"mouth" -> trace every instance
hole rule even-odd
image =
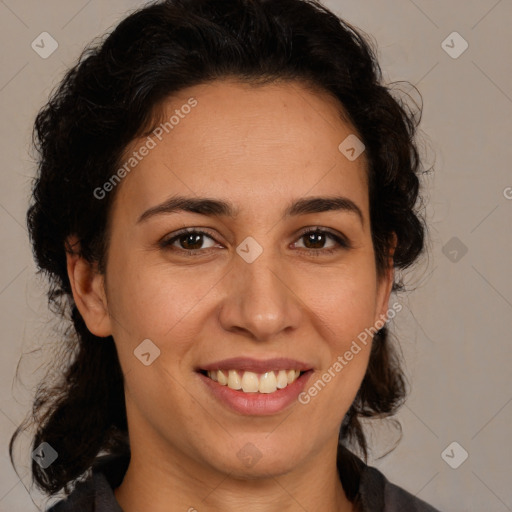
[[[270,370],[258,372],[236,369],[214,369],[210,370],[202,369],[198,370],[201,374],[222,386],[225,386],[233,390],[240,391],[244,393],[251,393],[270,394],[287,387],[292,384],[304,374],[313,370],[302,370],[291,368],[290,369]]]
[[[279,414],[298,403],[297,398],[313,375],[314,371],[313,365],[294,359],[280,357],[263,359],[257,359],[249,357],[233,357],[214,362],[202,364],[194,369],[202,383],[207,394],[215,399],[217,403],[239,414],[246,416],[262,416]]]

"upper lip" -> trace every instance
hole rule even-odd
[[[244,357],[236,357],[232,358],[221,360],[201,366],[197,370],[231,370],[229,369],[248,371],[259,373],[270,371],[288,370],[292,369],[302,371],[306,371],[312,369],[311,365],[294,359],[286,358],[274,358],[262,360]]]

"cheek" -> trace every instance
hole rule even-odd
[[[144,339],[149,338],[158,346],[167,349],[172,340],[172,352],[177,353],[189,346],[203,325],[202,319],[206,313],[205,309],[211,301],[212,290],[219,278],[213,271],[200,273],[192,268],[172,268],[164,263],[149,265],[135,259],[121,262],[115,269],[109,281],[110,294],[109,309],[115,319],[113,326],[114,338],[126,347],[134,345],[131,350]]]
[[[325,337],[340,350],[360,333],[373,324],[375,318],[376,284],[374,268],[361,259],[358,264],[348,265],[327,271],[307,274],[300,278],[301,296],[310,310],[319,321],[319,325],[325,325]]]
[[[109,283],[109,309],[114,319],[112,325],[113,333],[122,367],[126,376],[126,387],[133,400],[143,409],[151,396],[150,404],[162,402],[168,404],[169,395],[173,394],[175,404],[181,403],[182,397],[178,390],[182,388],[175,376],[185,355],[193,346],[193,341],[198,338],[202,324],[198,318],[199,306],[201,300],[209,288],[203,279],[194,279],[193,271],[180,269],[170,269],[168,264],[160,264],[149,263],[135,253],[123,258],[118,258],[118,265],[112,265]],[[150,339],[159,352],[150,344],[144,345],[150,353],[150,361],[156,353],[158,356],[146,367],[134,355],[143,341]],[[173,408],[165,413],[159,412],[165,419],[165,414],[173,415]],[[186,417],[187,411],[183,409],[180,416]],[[146,412],[149,418],[153,413],[149,409]],[[215,282],[210,275],[211,285]]]
[[[351,265],[321,278],[317,275],[308,279],[303,278],[304,290],[309,290],[306,301],[316,322],[316,330],[326,342],[317,349],[322,355],[323,366],[310,382],[301,403],[309,404],[310,412],[323,417],[328,423],[340,421],[354,399],[366,372],[372,343],[371,329],[375,319],[376,282],[372,265],[360,261],[360,265]]]

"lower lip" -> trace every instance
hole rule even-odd
[[[258,393],[260,392],[247,393],[237,390],[233,390],[226,385],[222,385],[201,373],[198,374],[209,390],[222,404],[227,406],[238,413],[248,415],[270,415],[278,413],[282,411],[296,401],[298,396],[302,391],[313,370],[308,370],[292,383],[282,389],[278,389],[272,393]]]

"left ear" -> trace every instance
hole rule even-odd
[[[394,254],[397,243],[397,236],[393,231],[391,244],[388,255],[387,262],[387,267],[384,275],[380,277],[377,287],[376,308],[376,313],[377,315],[375,319],[374,324],[379,320],[383,321],[387,321],[387,314],[389,307],[389,300],[394,280]]]

